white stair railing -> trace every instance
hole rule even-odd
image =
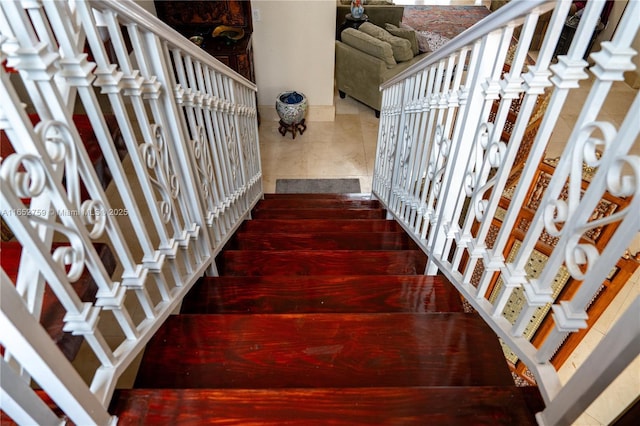
[[[636,96],[620,125],[606,121],[602,115],[604,101],[616,95],[611,89],[614,82],[624,80],[623,72],[636,69],[630,58],[637,54],[631,47],[640,23],[640,2],[629,2],[611,41],[603,42],[600,52],[590,54],[591,66],[584,58],[605,1],[589,1],[566,55],[555,55],[571,2],[513,1],[409,69],[382,85],[383,95],[373,192],[429,256],[428,274],[440,272],[450,280],[503,341],[534,374],[547,407],[538,416],[539,424],[570,424],[593,400],[639,353],[640,331],[637,320],[637,302],[629,307],[616,331],[626,336],[612,336],[594,351],[590,367],[580,368],[564,388],[550,359],[569,333],[586,328],[587,309],[609,274],[640,229],[640,159],[629,151],[638,148],[640,97]],[[520,225],[516,223],[561,112],[567,107],[567,95],[589,78],[593,79],[585,105],[570,105],[580,112],[545,192],[537,195],[540,206],[526,229],[518,250],[508,257],[507,242]],[[523,334],[541,306],[551,308],[555,325],[542,344],[535,347]],[[534,254],[537,241],[551,236],[556,244],[537,278],[528,275],[527,264]],[[562,267],[581,286],[571,297],[560,302],[555,300],[554,278]],[[553,9],[535,64],[528,54],[540,15]],[[602,218],[596,209],[605,193],[624,199],[627,206]],[[613,230],[607,246],[598,248],[584,235],[604,225]],[[515,318],[505,316],[505,306],[518,291],[523,305]],[[524,142],[525,134],[536,119],[539,124],[529,147]],[[583,187],[583,167],[594,171],[593,178]],[[517,119],[509,124],[507,117],[517,102]],[[505,192],[510,193],[508,207],[500,204]],[[515,185],[511,179],[517,170],[519,177]],[[595,364],[600,375],[593,377]]]
[[[106,409],[117,382],[161,324],[178,306],[190,287],[206,272],[216,274],[214,258],[262,195],[255,85],[226,67],[131,1],[37,1],[0,1],[0,125],[3,157],[0,166],[2,218],[23,249],[16,278],[1,270],[2,312],[0,319],[0,344],[3,351],[1,409],[19,424],[46,424],[63,423],[33,389],[40,387],[75,424],[104,424],[115,422]],[[64,310],[64,331],[82,338],[83,365],[70,364],[39,325],[44,290],[53,292]],[[94,301],[83,301],[70,284],[88,275],[98,289]],[[107,244],[115,260],[115,270],[107,268],[94,243]],[[96,367],[87,372],[93,358]]]

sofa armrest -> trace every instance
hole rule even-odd
[[[415,57],[408,61],[398,63],[395,67],[389,69],[385,69],[381,76],[382,80],[381,84],[394,77],[414,64],[425,58],[433,52],[427,52],[415,56]]]
[[[381,100],[381,94],[379,90],[380,85],[384,80],[384,76],[387,71],[387,66],[384,60],[377,58],[352,47],[340,41],[336,41],[336,61],[335,65],[336,83],[338,90],[345,93],[354,98],[377,110],[380,110]]]

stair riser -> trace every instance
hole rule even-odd
[[[282,233],[258,233],[238,232],[234,238],[229,248],[235,250],[327,250],[331,249],[336,250],[404,250],[408,249],[417,250],[417,245],[404,233],[397,232],[393,233],[339,233],[333,232],[320,235],[311,233],[300,234]]]
[[[290,208],[297,209],[301,208],[308,209],[312,208],[321,209],[329,208],[334,209],[381,209],[381,205],[379,201],[375,200],[356,200],[324,199],[320,198],[310,199],[295,199],[297,198],[285,199],[268,199],[260,200],[254,210],[277,209],[285,209]]]
[[[372,201],[372,195],[364,193],[348,193],[344,194],[326,193],[306,193],[302,194],[298,193],[268,193],[264,195],[264,200],[270,200],[274,199],[281,200],[285,200],[294,199],[301,202],[311,199],[339,200],[342,201],[348,200],[357,201],[364,201],[362,200]]]
[[[329,220],[321,219],[292,220],[288,219],[273,219],[257,220],[253,220],[245,221],[239,230],[246,232],[265,233],[282,233],[286,232],[297,233],[324,232],[398,232],[403,231],[401,226],[395,221],[377,219],[375,220],[363,220],[333,219]]]
[[[423,273],[426,265],[426,257],[421,251],[363,251],[359,250],[337,251],[328,250],[308,251],[246,251],[225,251],[218,266],[222,275],[248,276],[271,275],[412,275]]]
[[[253,211],[252,216],[255,219],[345,219],[384,219],[387,213],[383,210],[359,209],[328,208],[322,209],[292,209],[267,209],[263,210],[259,209]]]

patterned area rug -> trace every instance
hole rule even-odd
[[[405,6],[402,22],[418,31],[426,31],[437,34],[450,40],[478,22],[492,12],[483,6]]]
[[[433,52],[437,50],[447,43],[450,39],[439,34],[430,31],[416,30],[412,27],[402,22],[400,27],[415,30],[417,34],[417,39],[419,47],[420,52]]]

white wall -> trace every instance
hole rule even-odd
[[[134,0],[134,2],[144,8],[155,16],[157,16],[155,5],[153,0]]]
[[[295,90],[306,95],[309,105],[306,121],[333,121],[335,114],[334,89],[335,22],[336,0],[251,0],[253,15],[253,41],[255,70],[258,89],[258,101],[262,120],[279,120],[275,110],[275,100],[279,93],[288,90]]]

